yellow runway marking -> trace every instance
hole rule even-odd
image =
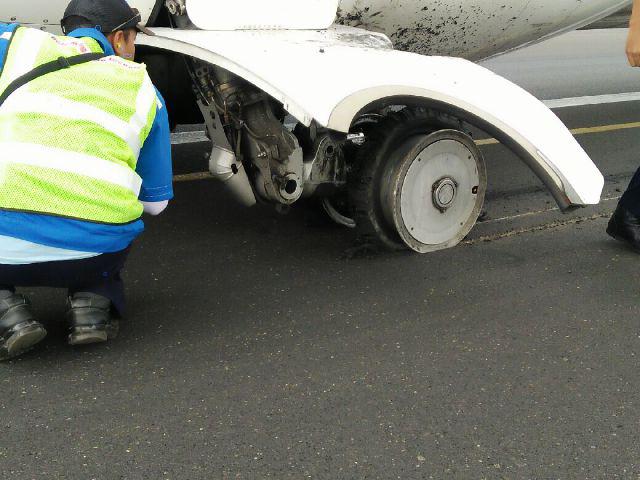
[[[605,125],[590,127],[578,128],[570,130],[571,133],[576,136],[589,134],[610,132],[631,129],[640,128],[640,122],[632,122],[628,123]],[[491,138],[487,139],[476,140],[476,144],[480,146],[498,144],[498,139]]]
[[[195,173],[176,175],[172,178],[174,182],[183,182],[201,180],[214,179],[210,172],[197,172]]]
[[[629,129],[640,128],[640,122],[633,122],[629,123],[619,124],[606,125],[574,129],[570,132],[575,135],[581,135],[593,133],[601,133]]]

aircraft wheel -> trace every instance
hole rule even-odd
[[[487,185],[485,165],[482,155],[471,138],[462,132],[451,130],[442,130],[430,134],[410,138],[397,152],[387,166],[384,177],[388,179],[381,187],[381,205],[386,222],[394,228],[405,245],[418,253],[427,253],[452,247],[461,242],[474,226],[481,212]]]
[[[412,111],[407,109],[392,115],[366,131],[368,141],[358,154],[350,185],[350,199],[360,243],[381,246],[395,250],[409,248],[421,254],[455,246],[468,234],[480,214],[486,190],[486,171],[482,155],[471,138],[458,130],[460,124],[449,117],[443,117],[425,110]],[[449,126],[455,128],[443,130]]]

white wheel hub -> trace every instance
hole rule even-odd
[[[479,216],[486,189],[486,174],[481,154],[471,139],[460,131],[444,130],[429,135],[412,138],[399,152],[400,156],[391,169],[391,186],[382,192],[385,215],[395,226],[401,238],[409,248],[422,253],[448,248],[457,244],[468,234]]]

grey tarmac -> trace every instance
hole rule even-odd
[[[249,211],[236,206],[212,180],[177,182],[175,201],[164,216],[147,220],[147,233],[136,244],[126,273],[131,311],[118,339],[102,347],[67,348],[59,321],[64,312],[63,292],[46,289],[27,290],[50,333],[42,348],[0,366],[0,468],[3,478],[20,479],[520,479],[628,479],[640,476],[638,420],[640,408],[639,256],[605,236],[606,218],[638,164],[638,128],[577,137],[608,179],[603,204],[565,216],[559,213],[536,179],[498,144],[484,147],[491,183],[484,218],[462,246],[422,257],[404,252],[348,258],[353,233],[329,224],[310,208],[296,208],[284,217],[265,205]],[[638,121],[639,102],[560,109],[557,114],[572,128]],[[177,174],[201,170],[205,144],[175,146]],[[583,95],[580,71],[572,77],[549,59],[548,75],[565,75],[569,96]],[[598,63],[591,70],[608,69],[613,77],[624,68]],[[597,94],[621,92],[596,81]],[[552,99],[567,95],[550,91]]]

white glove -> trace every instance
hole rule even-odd
[[[155,202],[146,202],[142,201],[143,208],[145,213],[150,214],[148,215],[156,216],[163,212],[167,207],[169,202],[166,199],[165,201]]]

